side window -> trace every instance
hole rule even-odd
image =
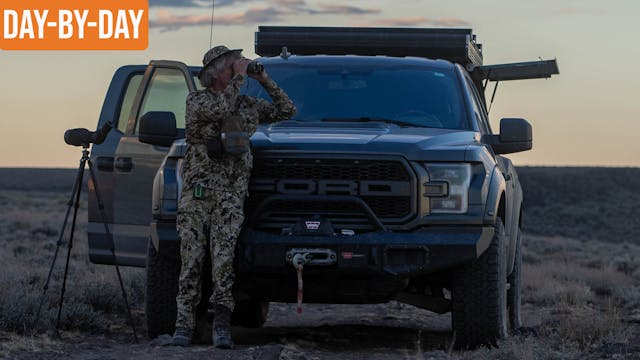
[[[479,95],[475,86],[468,77],[465,77],[467,85],[470,89],[472,93],[472,101],[474,109],[473,109],[476,115],[480,128],[483,133],[490,134],[491,130],[488,124],[486,113],[483,103]]]
[[[117,124],[117,129],[122,132],[126,132],[127,124],[130,117],[134,100],[144,74],[134,74],[129,80],[124,97],[121,104],[119,116]]]
[[[186,79],[181,70],[168,68],[157,68],[154,72],[143,99],[140,111],[137,118],[135,132],[137,135],[139,126],[139,120],[141,116],[150,111],[169,111],[175,114],[177,126],[180,130],[185,128],[185,118],[186,98],[189,92]]]
[[[472,90],[473,92],[479,107],[481,111],[481,115],[482,127],[485,128],[487,134],[491,134],[491,128],[489,122],[488,114],[484,103],[481,96],[480,95],[477,88],[473,85]]]

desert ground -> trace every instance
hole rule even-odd
[[[0,358],[15,359],[337,359],[640,359],[640,168],[559,168],[521,167],[518,172],[525,193],[523,271],[523,318],[525,326],[500,343],[498,348],[458,351],[452,349],[453,338],[449,315],[439,315],[397,302],[373,305],[305,305],[302,315],[295,314],[295,304],[272,304],[267,322],[262,329],[233,328],[236,350],[215,350],[209,345],[198,345],[183,349],[166,346],[170,336],[148,339],[144,327],[144,269],[121,268],[139,340],[134,344],[114,267],[91,264],[88,260],[86,229],[87,224],[86,197],[82,201],[71,256],[59,334],[54,332],[67,246],[62,244],[45,299],[40,321],[34,326],[35,315],[43,293],[43,288],[55,251],[75,171],[71,169],[0,169]]]

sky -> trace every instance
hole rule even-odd
[[[636,0],[536,0],[446,0],[353,0],[349,1],[327,0],[215,0],[213,45],[224,44],[232,48],[243,48],[245,57],[255,57],[253,47],[254,33],[260,25],[319,26],[440,27],[472,28],[483,48],[485,64],[492,64],[557,58],[560,74],[548,79],[503,82],[499,85],[490,115],[492,127],[497,131],[501,117],[519,117],[527,119],[533,126],[534,150],[508,156],[517,165],[542,166],[640,166],[640,92],[637,88],[640,78],[640,48],[637,44],[637,26],[640,2]],[[200,65],[203,54],[210,46],[211,0],[150,0],[150,20],[149,47],[143,51],[0,51],[0,167],[77,167],[81,149],[65,145],[63,138],[65,129],[82,127],[94,130],[111,77],[118,67],[129,64],[146,64],[153,59],[179,60],[191,65]],[[494,87],[490,84],[487,94],[490,99]]]

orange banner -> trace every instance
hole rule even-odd
[[[7,50],[145,50],[148,46],[148,0],[0,0],[0,28],[2,35],[0,39],[0,49]]]

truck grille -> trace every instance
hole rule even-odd
[[[334,202],[323,200],[323,195],[348,195],[361,198],[384,224],[401,224],[409,220],[415,213],[415,177],[406,163],[400,160],[340,159],[327,159],[315,158],[255,158],[250,187],[250,196],[247,200],[246,210],[255,220],[253,227],[267,229],[280,229],[291,226],[299,220],[319,216],[330,220],[335,229],[372,230],[376,228],[362,205],[346,202]],[[266,204],[262,203],[274,194],[278,198]],[[310,196],[301,200],[300,196]],[[258,213],[254,213],[263,204]],[[291,194],[291,199],[286,198]]]
[[[276,159],[278,160],[261,161],[257,161],[254,165],[252,176],[255,178],[276,179],[314,179],[318,180],[322,179],[341,180],[391,180],[410,181],[410,176],[403,163],[396,161],[349,160],[334,159]]]

